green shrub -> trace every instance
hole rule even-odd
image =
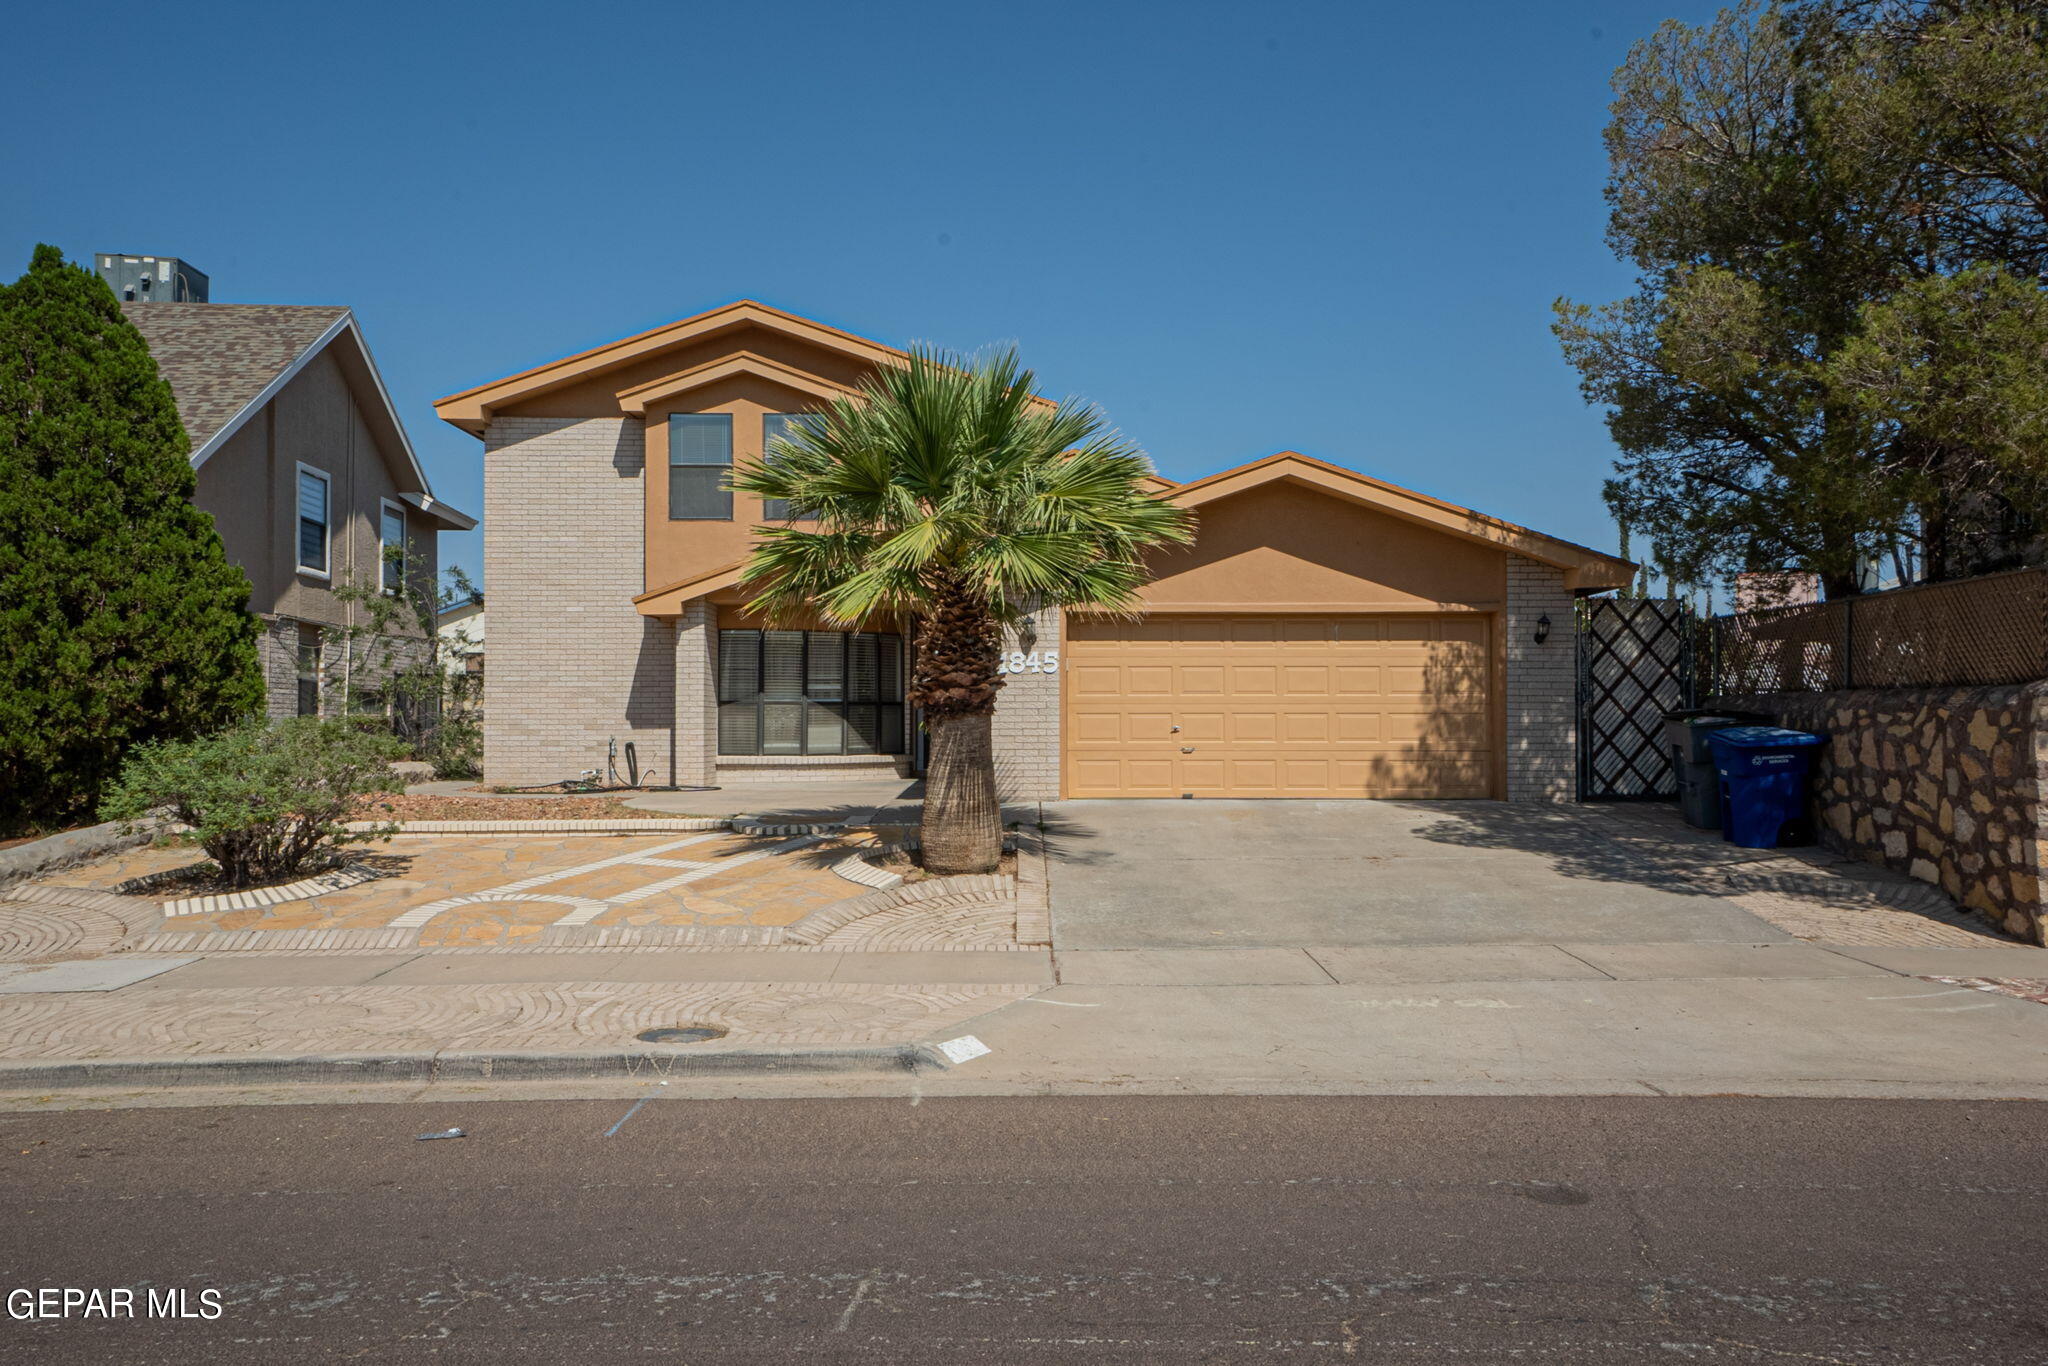
[[[435,777],[442,780],[478,778],[481,774],[482,734],[480,721],[471,713],[444,713],[433,728],[424,734],[414,748],[416,758],[433,765]]]
[[[196,740],[173,740],[144,745],[132,752],[100,809],[101,819],[133,821],[160,809],[191,827],[195,838],[219,867],[224,883],[237,887],[289,878],[313,860],[329,858],[345,845],[389,836],[395,826],[353,832],[345,828],[363,797],[403,790],[389,765],[398,747],[393,740],[343,722],[306,717],[270,722],[251,720]]]

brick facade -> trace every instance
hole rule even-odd
[[[1507,598],[1505,614],[1506,796],[1509,802],[1553,802],[1577,800],[1575,608],[1560,569],[1511,554],[1507,557]],[[1538,620],[1547,615],[1551,621],[1548,637],[1541,646],[1534,641]]]
[[[642,768],[659,770],[654,781],[666,783],[675,771],[677,656],[671,622],[641,616],[631,601],[644,587],[644,437],[639,419],[497,418],[492,419],[485,442],[485,563],[492,618],[485,686],[485,777],[494,784],[542,784],[604,766],[608,739],[635,743]]]
[[[1062,672],[1005,674],[1005,686],[997,695],[993,731],[999,794],[1006,800],[1050,800],[1059,797],[1061,752],[1060,735]],[[1015,627],[1005,631],[1004,653],[1060,651],[1064,615],[1054,608],[1034,613],[1032,632],[1021,635]]]

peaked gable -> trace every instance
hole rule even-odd
[[[1579,593],[1622,587],[1629,582],[1636,566],[1617,557],[1292,451],[1281,452],[1161,492],[1179,505],[1192,509],[1280,483],[1310,489],[1448,535],[1503,550],[1565,570],[1566,586]]]

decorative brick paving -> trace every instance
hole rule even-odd
[[[976,1015],[1036,992],[1031,985],[878,986],[804,982],[690,985],[586,982],[534,985],[169,989],[66,996],[0,995],[0,1058],[46,1061],[121,1058],[336,1054],[447,1050],[566,1051],[599,1048],[644,1048],[634,1037],[648,1028],[703,1023],[728,1028],[727,1046],[799,1046],[911,1042],[941,1033]]]
[[[129,932],[121,919],[104,911],[78,907],[45,906],[0,899],[0,962],[29,963],[95,956],[112,951]]]

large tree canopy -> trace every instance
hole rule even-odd
[[[0,290],[0,831],[32,824],[57,824],[82,814],[113,779],[127,750],[143,741],[190,737],[261,708],[263,697],[246,576],[227,560],[209,517],[191,504],[196,478],[169,386],[104,281],[66,262],[56,247],[39,246],[27,275]]]
[[[1698,580],[1745,569],[1817,570],[1831,595],[1857,591],[1872,560],[1902,552],[1937,578],[2041,559],[2048,504],[2048,35],[2039,7],[1968,0],[1816,0],[1779,7],[1748,2],[1700,28],[1670,21],[1635,47],[1615,77],[1609,147],[1610,246],[1639,271],[1634,295],[1600,308],[1560,300],[1556,330],[1589,400],[1604,406],[1621,456],[1605,493],[1619,519],[1648,535],[1681,578]]]

